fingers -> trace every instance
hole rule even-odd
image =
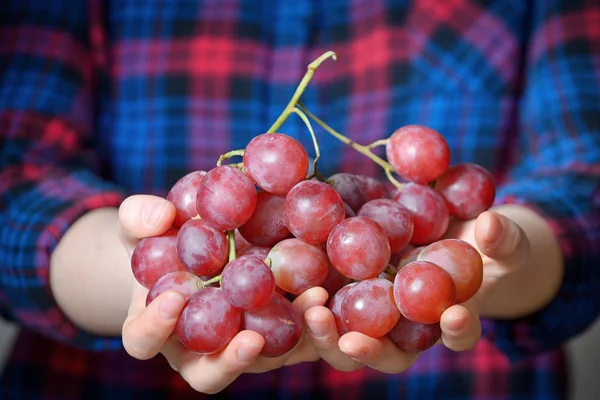
[[[480,321],[476,313],[470,308],[463,305],[454,305],[446,310],[442,315],[440,326],[442,330],[442,342],[448,348],[455,351],[464,351],[473,348],[477,343],[481,336],[481,326]]]
[[[319,356],[336,369],[342,371],[352,371],[361,368],[364,364],[353,359],[340,350],[338,343],[340,338],[333,315],[329,309],[322,306],[312,308],[306,312],[305,316],[308,328],[308,335],[312,344]]]
[[[339,342],[339,347],[344,354],[353,359],[358,363],[370,366],[369,367],[384,373],[394,374],[402,372],[409,368],[418,358],[418,354],[404,352],[399,349],[387,338],[375,339],[358,332],[351,332],[342,336]]]
[[[133,195],[124,200],[119,209],[120,234],[125,243],[134,244],[136,240],[143,238],[162,234],[170,228],[173,222],[176,211],[174,205],[165,199],[156,196],[148,195]]]
[[[475,226],[475,239],[478,247],[484,255],[494,260],[499,265],[505,269],[513,270],[521,266],[528,258],[530,245],[527,237],[521,228],[514,222],[505,216],[495,212],[488,211],[483,213],[477,218]]]
[[[125,350],[133,357],[142,360],[150,359],[158,354],[171,335],[177,322],[178,317],[186,303],[185,299],[180,293],[170,290],[162,294],[153,301],[148,307],[144,307],[145,296],[141,293],[134,293],[134,298],[131,304],[129,314],[123,325],[122,332],[122,339]]]
[[[213,394],[220,392],[228,386],[243,373],[257,360],[264,345],[264,338],[259,334],[252,331],[242,331],[235,336],[224,350],[218,353],[207,355],[203,355],[189,351],[179,340],[175,338],[169,342],[162,352],[174,369],[180,373],[184,380],[195,390],[202,393]]]

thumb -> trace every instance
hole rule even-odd
[[[172,226],[176,211],[174,205],[165,199],[157,196],[149,195],[134,195],[125,199],[122,203],[119,209],[119,217],[120,233],[122,238],[126,244],[135,244],[136,241],[142,238],[160,235],[168,230]]]
[[[520,226],[507,217],[496,212],[487,211],[483,213],[477,218],[475,226],[475,241],[482,254],[493,260],[504,272],[510,272],[522,266],[528,258],[530,249],[529,239]]]

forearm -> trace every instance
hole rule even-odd
[[[106,208],[93,211],[80,218],[66,233],[54,251],[51,258],[50,279],[51,288],[58,304],[66,315],[77,325],[83,329],[99,335],[120,335],[123,322],[127,314],[130,299],[133,276],[129,267],[129,257],[118,235],[118,210],[114,208]]]
[[[522,267],[512,273],[506,275],[493,284],[482,309],[482,316],[493,318],[517,318],[531,314],[539,310],[549,303],[555,296],[562,282],[564,270],[563,257],[557,240],[551,229],[543,218],[530,209],[516,205],[501,205],[491,210],[505,215],[522,228],[530,243],[529,257]]]

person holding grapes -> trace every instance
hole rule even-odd
[[[217,398],[544,398],[565,398],[567,389],[563,344],[592,325],[600,309],[599,230],[600,116],[600,69],[593,56],[600,46],[600,6],[591,0],[511,1],[360,0],[319,2],[174,0],[169,2],[8,1],[0,5],[0,194],[0,314],[23,327],[0,380],[0,398],[201,398],[215,393]],[[349,331],[340,337],[325,288],[313,287],[298,295],[293,302],[305,324],[304,336],[293,350],[274,358],[261,355],[266,338],[250,329],[239,332],[222,351],[204,356],[188,349],[173,333],[187,300],[177,291],[166,291],[146,304],[147,290],[132,274],[132,253],[141,239],[165,235],[177,223],[174,202],[166,199],[173,184],[190,172],[212,170],[222,155],[243,147],[274,125],[310,150],[314,144],[301,117],[277,123],[308,64],[330,49],[338,58],[321,65],[303,94],[302,105],[354,143],[378,143],[403,126],[420,125],[439,131],[449,145],[451,164],[476,163],[491,171],[496,183],[495,205],[473,218],[450,220],[443,237],[462,239],[477,249],[484,263],[482,283],[475,295],[442,311],[440,342],[422,353],[402,351],[390,340]],[[323,130],[314,129],[320,148],[318,171],[325,178],[341,172],[386,179],[378,164]]]

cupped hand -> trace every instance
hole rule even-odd
[[[476,220],[466,221],[452,221],[445,238],[457,238],[468,242],[476,248],[482,256],[484,267],[483,281],[480,289],[468,302],[450,307],[442,315],[440,323],[442,331],[441,343],[450,349],[456,351],[470,350],[480,340],[481,332],[480,311],[494,285],[504,277],[521,268],[529,259],[530,243],[524,231],[514,222],[504,215],[492,211],[488,211],[481,214]],[[310,340],[320,356],[337,370],[349,371],[368,366],[384,373],[400,373],[410,367],[418,358],[418,354],[401,351],[387,338],[374,339],[358,332],[351,332],[339,337],[332,313],[326,307],[316,306],[307,310],[306,317]]]
[[[275,358],[267,358],[259,356],[265,341],[261,335],[252,331],[241,331],[232,340],[225,349],[215,354],[203,355],[188,350],[178,339],[174,331],[178,317],[185,305],[185,299],[180,293],[170,290],[163,293],[146,307],[146,298],[148,290],[133,279],[132,286],[132,296],[128,314],[122,329],[122,338],[125,349],[133,357],[142,360],[150,359],[161,353],[165,357],[173,369],[179,372],[192,388],[203,393],[212,394],[223,390],[244,372],[263,372],[286,365],[318,359],[318,354],[308,341],[303,340],[291,351],[283,356]],[[136,244],[141,238],[159,235],[165,232],[171,227],[175,214],[175,208],[171,203],[159,197],[144,195],[135,195],[126,199],[120,208],[119,215],[121,239],[129,252],[130,258]],[[327,299],[327,292],[321,288],[314,288],[304,293],[295,300],[294,304],[302,314],[311,307],[323,306]]]

